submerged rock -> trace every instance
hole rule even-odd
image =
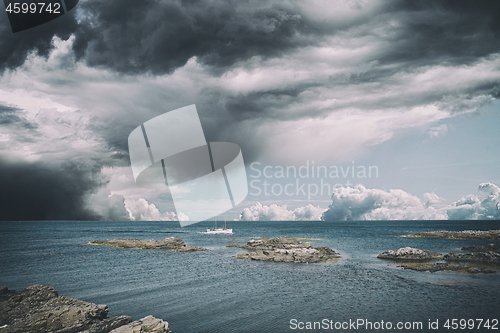
[[[173,237],[169,237],[162,240],[156,240],[126,239],[114,239],[98,240],[87,243],[89,245],[106,245],[121,248],[151,249],[170,249],[176,252],[185,252],[204,251],[208,249],[200,247],[194,246],[187,246],[184,241],[178,238]]]
[[[494,245],[496,244],[490,243],[492,244],[479,245],[467,247],[463,247],[460,249],[464,251],[479,252],[491,252],[489,251],[496,252],[500,252],[500,246]]]
[[[107,318],[108,310],[107,305],[100,305],[58,295],[57,291],[51,287],[39,285],[34,285],[18,292],[9,290],[5,287],[0,288],[0,332],[5,333],[103,333],[116,332],[122,333],[145,332],[168,333],[168,323],[158,319],[163,325],[163,330],[147,331],[153,321],[150,316],[142,319],[140,324],[131,329],[116,331],[119,327],[127,327],[132,320],[129,316],[120,316]]]
[[[444,256],[440,253],[408,247],[404,247],[406,248],[401,248],[397,250],[389,250],[382,253],[376,257],[382,259],[403,260],[436,260],[443,259]]]
[[[464,231],[439,231],[423,232],[405,236],[408,237],[426,237],[458,239],[488,240],[500,240],[500,230],[490,230],[486,231],[472,230],[466,230]]]
[[[327,247],[314,247],[309,244],[293,238],[279,237],[270,239],[250,240],[246,245],[230,244],[226,247],[233,247],[245,249],[254,251],[239,254],[234,257],[241,259],[248,259],[262,261],[284,262],[303,263],[315,263],[325,261],[334,258],[339,258],[339,255],[333,250]]]
[[[485,267],[476,267],[460,263],[437,263],[431,264],[420,263],[416,264],[408,264],[397,266],[402,268],[411,270],[422,271],[428,271],[432,273],[439,271],[455,271],[474,274],[479,273],[496,273],[496,271],[492,269]]]

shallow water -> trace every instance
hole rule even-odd
[[[201,223],[182,228],[175,222],[59,222],[0,222],[1,285],[18,290],[35,283],[53,286],[62,295],[109,306],[110,316],[126,314],[138,319],[150,314],[168,321],[173,332],[291,332],[290,321],[312,322],[327,319],[336,322],[363,319],[373,322],[422,322],[426,332],[429,320],[439,320],[440,332],[446,319],[500,319],[498,304],[500,297],[500,274],[468,275],[457,273],[433,273],[402,270],[392,263],[375,258],[382,251],[408,246],[444,253],[459,252],[461,247],[486,243],[475,241],[397,237],[401,235],[431,230],[500,229],[500,222],[412,221],[312,222],[231,222],[228,226],[234,229],[234,235],[209,235],[201,233],[212,223]],[[236,242],[242,244],[257,236],[273,237],[278,236],[320,238],[313,245],[331,247],[342,254],[341,260],[319,264],[296,264],[257,262],[231,258],[244,250],[224,246]],[[188,244],[210,248],[207,252],[177,253],[166,250],[119,249],[106,246],[89,246],[84,243],[98,239],[124,238],[159,239],[171,236],[179,237]],[[365,326],[355,329],[351,327],[341,332],[369,331]]]

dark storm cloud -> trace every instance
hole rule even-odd
[[[87,197],[106,184],[106,180],[100,174],[101,167],[95,162],[67,162],[58,166],[51,166],[41,163],[8,162],[0,160],[0,182],[1,186],[0,197],[0,220],[43,220],[52,219],[57,220],[61,219],[78,220],[97,220],[102,218],[87,205]]]
[[[0,68],[14,68],[22,64],[30,51],[34,50],[41,55],[47,55],[51,48],[51,40],[54,35],[66,40],[72,33],[76,37],[73,47],[78,59],[83,60],[90,66],[100,66],[124,73],[169,73],[182,66],[191,58],[196,56],[201,63],[209,66],[214,72],[219,74],[239,61],[246,60],[254,56],[266,57],[277,57],[295,48],[325,42],[321,37],[341,34],[345,37],[356,37],[363,34],[387,41],[390,46],[375,58],[382,63],[400,62],[409,67],[445,61],[452,63],[464,63],[500,50],[500,3],[496,1],[471,2],[467,1],[386,1],[383,6],[363,22],[356,18],[342,22],[316,22],[314,17],[303,15],[299,7],[280,3],[236,1],[215,1],[107,0],[90,0],[80,2],[76,9],[55,20],[24,32],[12,34],[6,17],[0,24]],[[378,36],[375,28],[382,28],[383,34]],[[389,21],[398,22],[395,26],[390,26]],[[352,28],[365,27],[358,30]]]
[[[93,0],[80,4],[85,15],[75,42],[74,48],[78,58],[84,58],[90,66],[103,66],[122,72],[138,72],[151,71],[155,73],[168,73],[184,65],[192,56],[197,56],[199,61],[214,68],[223,68],[256,55],[266,57],[278,55],[283,51],[299,44],[295,36],[299,32],[307,30],[300,16],[279,7],[238,1],[224,2],[185,1],[187,2],[147,0],[142,1],[126,0],[97,1]]]
[[[0,73],[6,69],[13,69],[23,64],[27,56],[30,52],[34,52],[38,55],[47,56],[52,48],[52,38],[56,36],[64,40],[68,39],[72,33],[76,33],[77,23],[73,15],[73,11],[54,20],[34,28],[16,33],[12,32],[6,12],[3,9],[0,14],[0,50]]]
[[[500,2],[493,0],[475,2],[459,0],[448,0],[446,1],[400,1],[388,2],[388,18],[394,15],[401,26],[389,29],[391,47],[385,55],[379,60],[383,63],[389,63],[401,61],[406,62],[409,66],[420,65],[431,65],[439,62],[458,63],[467,63],[500,50]]]

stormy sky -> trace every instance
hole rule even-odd
[[[170,197],[162,188],[142,189],[134,185],[126,141],[131,131],[142,123],[162,113],[196,103],[207,141],[228,141],[240,145],[250,180],[256,179],[250,165],[255,161],[261,167],[317,165],[341,167],[378,166],[378,177],[330,177],[331,190],[321,195],[277,195],[279,188],[298,181],[312,184],[317,180],[275,177],[268,181],[276,185],[274,194],[249,195],[242,205],[232,210],[234,217],[244,219],[412,219],[460,219],[499,218],[499,157],[500,35],[500,2],[494,1],[264,1],[81,0],[75,9],[47,24],[12,34],[5,11],[0,19],[0,220],[70,219],[74,220],[177,219]],[[263,190],[262,181],[253,184]]]

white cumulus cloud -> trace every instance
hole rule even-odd
[[[127,211],[128,211],[131,220],[142,221],[183,221],[187,220],[187,216],[181,213],[177,214],[173,212],[169,212],[161,213],[157,207],[153,204],[149,204],[144,198],[141,198],[132,202],[128,201],[125,202]]]
[[[478,195],[472,194],[463,197],[455,202],[448,208],[447,212],[450,220],[473,220],[496,219],[500,219],[500,188],[494,184],[490,183],[481,183],[478,188]]]
[[[284,220],[288,221],[303,220],[324,220],[328,221],[341,220],[473,220],[500,219],[500,189],[497,185],[490,183],[481,183],[478,188],[478,193],[464,196],[450,205],[444,206],[443,199],[434,192],[424,193],[423,199],[420,198],[400,189],[383,190],[379,189],[368,189],[360,185],[354,188],[346,187],[334,189],[332,196],[332,201],[327,210],[314,206],[310,204],[304,207],[299,207],[293,210],[288,210],[286,205],[263,205],[259,203],[244,209],[240,215],[240,220],[253,221],[271,221]]]
[[[429,205],[429,202],[437,200],[436,195],[427,194],[425,201],[400,189],[392,189],[388,191],[376,189],[368,189],[360,185],[355,188],[339,188],[335,189],[332,195],[332,203],[327,211],[322,216],[322,220],[426,220],[430,219],[435,220],[447,219],[447,215],[434,207]]]
[[[288,210],[286,205],[279,206],[275,204],[269,205],[263,205],[259,202],[250,207],[243,209],[239,219],[243,221],[287,221],[310,220],[319,220],[325,209],[309,204],[304,207],[300,207],[293,210]]]

